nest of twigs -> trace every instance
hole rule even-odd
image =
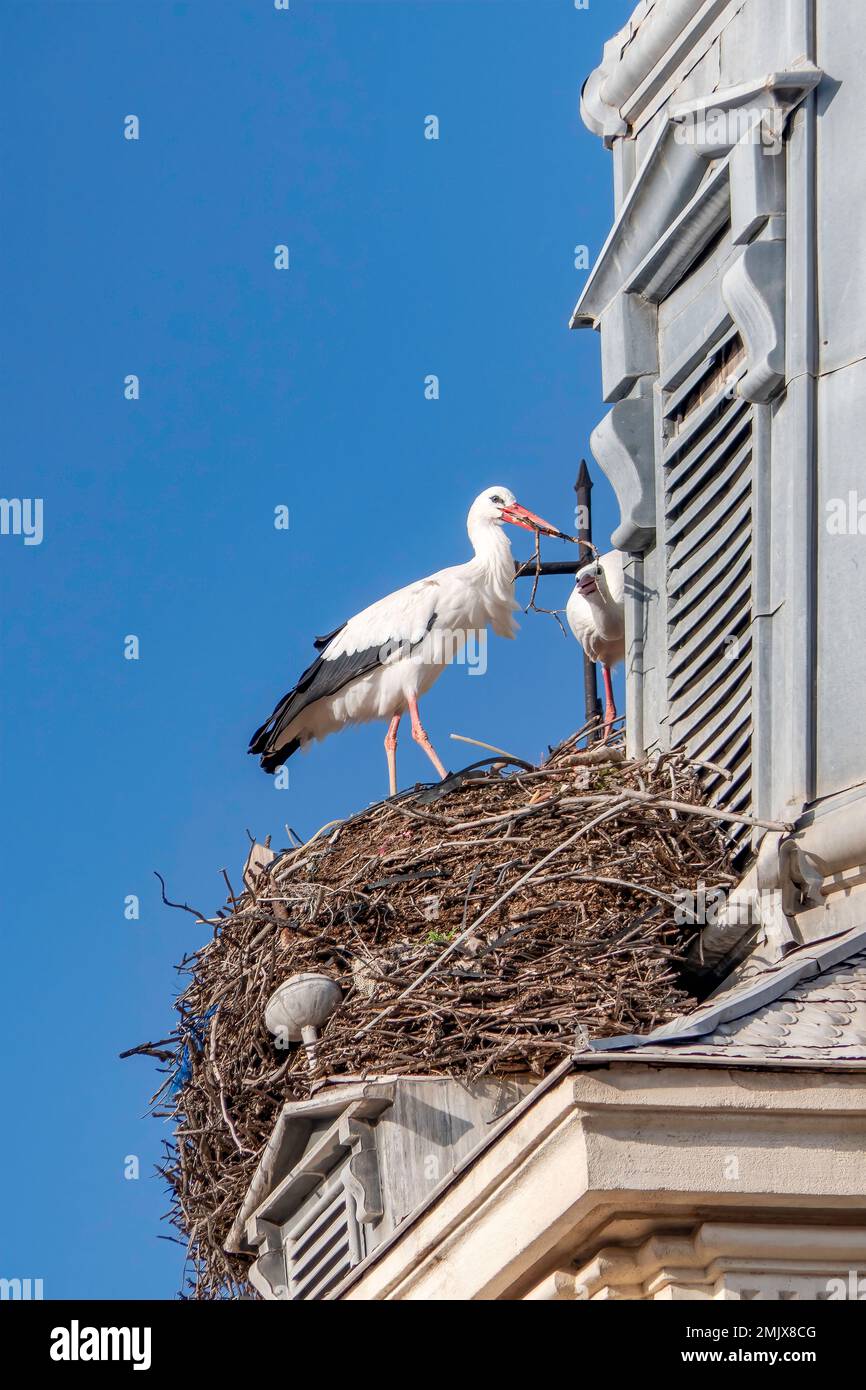
[[[168,1217],[188,1247],[189,1296],[212,1299],[245,1290],[246,1261],[223,1248],[281,1104],[321,1086],[361,1076],[545,1073],[589,1038],[650,1029],[679,1013],[688,1002],[679,967],[695,928],[682,920],[682,890],[733,882],[731,826],[703,807],[697,770],[680,756],[630,763],[619,749],[579,751],[573,738],[556,749],[542,768],[491,766],[372,807],[246,874],[247,888],[211,923],[213,938],[180,964],[189,981],[176,1003],[181,1020],[171,1038],[133,1050],[157,1055],[172,1071],[156,1112],[177,1120],[162,1169],[173,1196]],[[323,1030],[314,1073],[301,1044],[280,1051],[264,1026],[265,1003],[278,985],[298,972],[327,974],[340,984],[344,999]]]

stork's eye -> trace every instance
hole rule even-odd
[[[491,500],[494,504],[505,505],[502,497],[498,495],[494,495]]]

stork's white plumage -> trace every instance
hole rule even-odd
[[[396,745],[399,720],[408,711],[412,719],[412,738],[423,748],[442,778],[448,774],[421,725],[417,703],[450,663],[459,658],[468,642],[477,641],[489,625],[497,635],[511,639],[516,634],[514,588],[515,566],[509,541],[501,528],[505,522],[560,537],[558,529],[519,505],[508,488],[492,487],[480,494],[471,507],[466,524],[475,557],[400,589],[363,610],[338,629],[315,642],[319,655],[253,736],[248,751],[259,755],[263,769],[272,773],[299,748],[352,724],[388,719],[389,727],[385,742],[391,795],[396,792]]]
[[[612,550],[578,571],[575,587],[569,599],[566,610],[569,626],[591,661],[602,663],[605,692],[605,737],[610,733],[616,714],[610,668],[625,658],[624,576],[622,552]]]

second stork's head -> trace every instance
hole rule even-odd
[[[494,486],[484,490],[474,501],[468,515],[467,524],[470,537],[475,541],[480,533],[494,527],[500,527],[506,523],[546,535],[566,539],[571,539],[550,523],[519,504],[511,489],[501,486]]]

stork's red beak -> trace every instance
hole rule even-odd
[[[564,533],[547,521],[516,503],[503,508],[502,516],[505,521],[525,529],[536,531],[549,536],[566,540],[573,540],[574,538]]]

